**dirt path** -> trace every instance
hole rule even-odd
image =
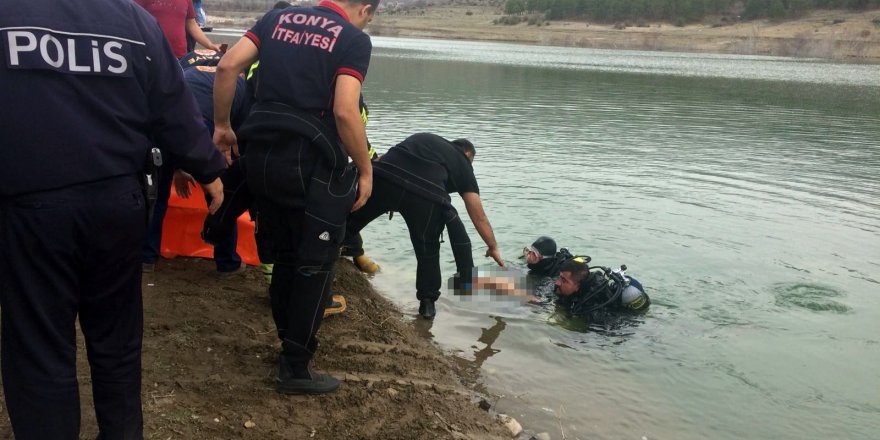
[[[333,292],[344,292],[349,306],[344,314],[327,317],[320,331],[321,346],[316,357],[316,367],[345,379],[339,391],[327,396],[282,396],[273,391],[278,348],[264,281],[256,268],[226,280],[216,277],[211,261],[181,258],[161,261],[157,271],[144,277],[145,338],[143,356],[143,400],[146,439],[341,439],[511,439],[509,431],[475,404],[474,393],[461,384],[452,361],[401,318],[401,312],[374,291],[366,279],[348,261],[340,261]],[[83,408],[82,438],[95,438],[96,432],[87,366],[82,347],[79,358],[79,374]],[[7,416],[0,413],[0,439],[12,438]]]

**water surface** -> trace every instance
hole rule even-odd
[[[485,206],[506,260],[517,266],[519,250],[540,235],[552,235],[558,243],[605,265],[623,265],[647,287],[654,303],[650,311],[627,326],[607,332],[582,332],[546,308],[476,298],[468,302],[444,292],[434,324],[416,321],[436,342],[463,360],[500,411],[516,416],[526,428],[558,438],[604,439],[877,438],[880,427],[880,239],[880,127],[880,68],[812,60],[596,50],[434,40],[374,38],[374,54],[364,92],[371,109],[368,136],[381,152],[414,132],[431,131],[450,138],[469,137],[478,148],[475,167]],[[373,282],[410,315],[416,314],[414,258],[402,218],[379,218],[363,232],[367,250],[383,268]],[[470,228],[476,260],[483,268],[492,267],[477,233]],[[441,248],[445,276],[455,271],[447,244]]]

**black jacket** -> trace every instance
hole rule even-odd
[[[0,52],[9,55],[0,66],[0,198],[49,190],[143,172],[150,147],[156,146],[178,158],[177,165],[203,183],[211,182],[225,170],[225,161],[213,144],[190,91],[183,80],[181,69],[155,19],[131,1],[94,0],[86,8],[79,2],[60,2],[52,0],[4,0],[0,17]],[[37,41],[58,41],[57,46],[50,43],[52,56],[42,55]]]

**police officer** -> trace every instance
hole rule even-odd
[[[362,83],[367,73],[372,47],[369,36],[362,31],[372,18],[379,0],[326,0],[313,7],[292,7],[268,12],[221,60],[215,83],[215,141],[220,145],[236,147],[237,139],[230,126],[229,111],[235,76],[258,60],[260,64],[256,72],[255,103],[248,119],[237,134],[247,141],[246,177],[251,191],[257,200],[257,226],[261,236],[261,253],[266,249],[275,265],[270,289],[273,316],[282,345],[276,389],[280,393],[292,394],[333,392],[340,382],[331,376],[312,372],[309,365],[317,346],[316,333],[321,323],[347,214],[365,203],[372,190],[372,169],[367,152],[366,136],[358,105]],[[357,173],[347,167],[347,156],[353,160]]]
[[[140,246],[145,234],[146,212],[141,178],[150,147],[155,144],[181,157],[180,165],[194,176],[215,199],[213,210],[222,202],[222,185],[217,178],[225,167],[222,155],[214,146],[182,79],[182,72],[154,18],[131,2],[112,0],[55,1],[51,0],[5,0],[0,18],[0,46],[5,57],[0,64],[0,191],[0,308],[2,312],[2,374],[6,405],[16,439],[79,439],[80,412],[76,365],[75,323],[78,318],[86,343],[99,439],[142,439],[141,378],[142,316]]]

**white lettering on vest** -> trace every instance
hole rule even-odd
[[[20,31],[10,31],[7,35],[10,54],[10,64],[16,67],[19,63],[19,53],[24,52],[29,52],[35,50],[37,47],[37,40],[33,33]],[[19,36],[27,41],[25,45],[19,45]]]
[[[40,39],[40,52],[44,61],[51,66],[57,68],[61,66],[64,62],[64,53],[62,45],[60,41],[51,35],[47,34]],[[48,52],[48,46],[50,41],[55,47],[57,58],[53,60]]]
[[[127,61],[125,57],[119,53],[113,52],[113,48],[118,50],[123,47],[121,43],[113,41],[115,42],[109,42],[104,45],[104,54],[109,58],[118,62],[119,66],[108,65],[107,70],[113,73],[122,73],[126,71],[128,67]]]
[[[76,54],[76,41],[68,38],[67,42],[68,54],[69,54],[68,58],[69,62],[68,67],[71,72],[90,72],[91,70],[90,66],[86,65],[83,66],[77,65]]]
[[[0,29],[0,46],[6,46],[7,64],[12,69],[44,69],[76,74],[119,74],[127,76],[132,74],[130,62],[132,44],[144,44],[136,41],[121,39],[115,37],[91,34],[70,34],[42,28],[31,28],[34,30],[20,30],[18,29]],[[5,52],[0,48],[0,53]]]
[[[94,72],[99,73],[101,72],[100,58],[99,53],[98,42],[92,39],[91,43],[92,49],[91,49],[93,64],[93,68]]]

